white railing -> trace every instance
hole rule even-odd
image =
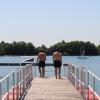
[[[85,68],[81,68],[74,65],[68,64],[64,64],[65,72],[65,74],[71,82],[73,84],[83,97],[84,99],[85,100],[100,100],[100,77],[99,79],[96,75],[89,71],[84,69]]]
[[[11,73],[0,80],[0,100],[19,100],[24,93],[25,91],[28,87],[33,78],[32,69],[32,64],[27,64],[26,66],[20,67],[15,71],[11,72]]]

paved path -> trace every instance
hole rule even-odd
[[[49,78],[44,79],[42,78],[35,78],[32,82],[32,86],[29,88],[25,97],[24,100],[83,100],[79,93],[77,91],[69,81],[65,79],[61,79]]]

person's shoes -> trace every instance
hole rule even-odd
[[[61,79],[61,76],[59,76],[59,79]]]

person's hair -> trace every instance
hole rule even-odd
[[[45,52],[45,50],[41,49],[40,48],[39,52]]]
[[[60,52],[60,50],[61,49],[57,48],[54,50]]]

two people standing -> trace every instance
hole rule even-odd
[[[60,54],[59,50],[56,50],[53,54],[53,59],[55,71],[55,75],[56,79],[59,78],[60,79],[61,78],[60,74],[61,76],[61,71],[62,59],[61,52]],[[45,64],[46,58],[46,54],[42,49],[38,55],[37,60],[39,68],[40,77],[44,78],[45,76]]]

